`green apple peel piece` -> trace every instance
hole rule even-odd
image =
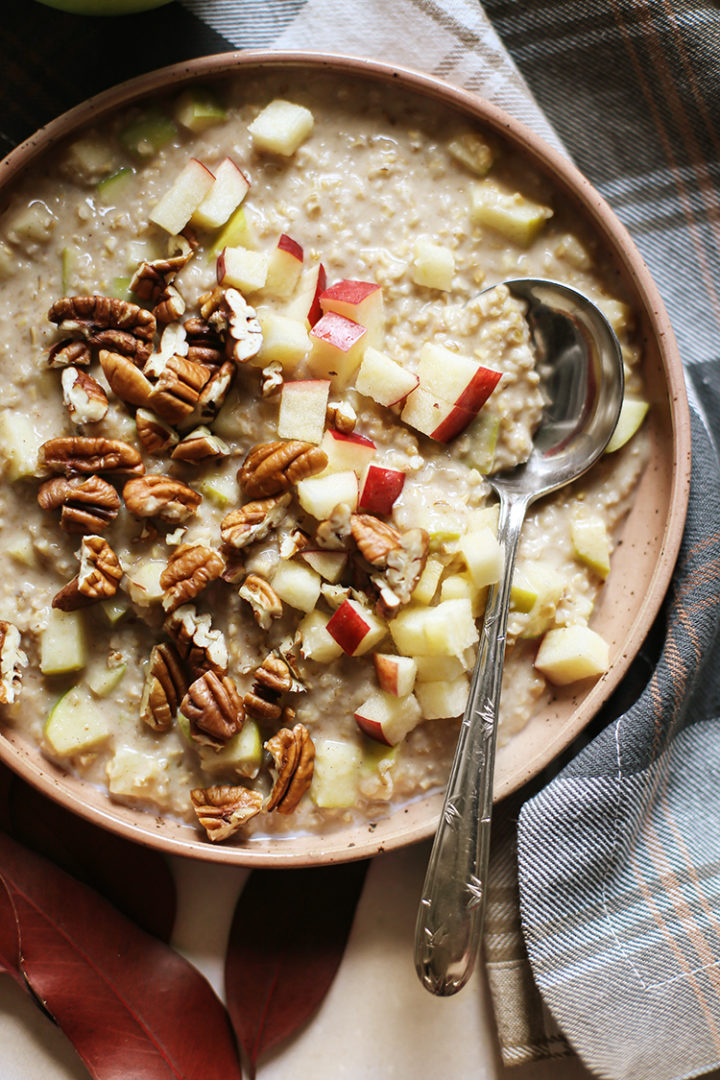
[[[638,430],[642,424],[649,409],[649,403],[643,399],[625,398],[622,404],[619,418],[612,436],[606,448],[605,453],[611,453],[616,451],[626,444]]]
[[[208,89],[204,87],[193,87],[181,93],[174,105],[173,115],[176,122],[186,129],[197,133],[205,130],[209,127],[223,122],[227,116],[226,109],[216,96]]]
[[[82,612],[78,610],[66,612],[51,607],[47,625],[40,635],[40,671],[47,676],[62,675],[78,671],[85,667],[87,660],[87,651],[85,629]]]
[[[82,685],[74,687],[61,697],[50,712],[44,728],[44,739],[50,752],[60,757],[69,757],[95,749],[107,742],[111,735],[112,731],[110,722],[93,699],[88,689]]]
[[[143,159],[153,156],[176,137],[177,129],[170,117],[156,109],[151,109],[130,123],[118,133],[118,139],[127,151],[137,157]]]

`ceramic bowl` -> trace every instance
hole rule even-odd
[[[340,73],[375,84],[399,84],[423,98],[434,99],[495,132],[526,156],[528,167],[550,178],[552,185],[606,249],[616,274],[637,315],[644,352],[644,377],[651,404],[648,424],[652,451],[613,559],[613,567],[593,616],[593,626],[609,641],[612,663],[608,673],[589,688],[563,690],[498,752],[495,791],[500,799],[533,777],[574,740],[621,681],[657,615],[669,583],[680,544],[688,498],[690,453],[688,409],[681,364],[668,318],[653,281],[628,233],[601,197],[567,159],[510,116],[476,96],[419,73],[355,58],[299,53],[243,52],[217,55],[162,69],[113,88],[59,117],[18,147],[0,165],[0,191],[41,155],[71,133],[149,95],[241,71],[258,71],[279,66]],[[283,866],[322,864],[368,856],[428,837],[433,833],[441,802],[440,793],[417,800],[370,825],[349,825],[323,835],[252,839],[244,844],[211,846],[193,827],[113,803],[92,785],[64,774],[17,734],[7,729],[0,738],[0,757],[22,777],[65,806],[122,835],[164,851],[227,864]]]

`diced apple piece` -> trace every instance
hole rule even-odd
[[[377,403],[388,407],[399,404],[418,386],[419,380],[416,374],[408,370],[379,350],[369,346],[365,350],[356,378],[355,387],[358,392],[369,397]]]
[[[279,362],[285,372],[291,372],[309,354],[310,342],[305,322],[269,311],[258,311],[258,316],[263,335],[263,343],[259,352],[251,361],[255,366],[264,367],[273,362]]]
[[[301,481],[295,486],[298,500],[303,509],[320,521],[326,520],[337,505],[341,503],[349,505],[352,511],[357,508],[358,492],[358,479],[355,472],[345,471],[319,477],[311,477]]]
[[[308,613],[314,610],[320,595],[321,579],[318,573],[308,566],[291,560],[287,560],[279,563],[272,576],[271,581],[272,587],[280,599],[296,609]]]
[[[420,708],[414,695],[399,697],[380,691],[374,694],[358,707],[355,712],[355,719],[360,729],[372,739],[390,746],[399,744],[422,719]]]
[[[192,214],[192,223],[207,229],[215,229],[225,224],[244,199],[250,187],[250,182],[231,158],[225,157],[215,171],[215,179],[206,196]]]
[[[151,157],[174,139],[177,134],[177,128],[171,119],[159,109],[150,109],[135,118],[118,132],[118,139],[128,152],[137,158],[144,159]]]
[[[309,613],[300,623],[298,627],[298,633],[300,637],[300,649],[303,657],[320,663],[328,663],[343,654],[342,648],[328,632],[326,628],[331,617],[325,613],[317,610]]]
[[[111,794],[139,799],[151,797],[155,792],[159,781],[163,780],[167,765],[154,754],[129,745],[118,747],[106,767],[106,774],[108,789]]]
[[[457,549],[464,559],[474,585],[478,588],[496,583],[501,577],[503,566],[503,554],[502,549],[493,531],[488,527],[469,533],[460,539]]]
[[[377,679],[381,689],[387,693],[398,698],[405,698],[412,693],[417,673],[417,662],[415,658],[374,652],[373,657]]]
[[[87,658],[86,636],[82,612],[78,610],[65,612],[52,607],[48,614],[48,621],[40,636],[40,669],[43,675],[51,676],[71,673],[80,670],[85,666]]]
[[[149,214],[149,219],[172,235],[177,235],[188,223],[193,213],[205,198],[213,185],[215,179],[212,172],[197,159],[191,158],[180,172],[171,186]]]
[[[401,470],[368,464],[361,477],[360,483],[359,508],[373,514],[389,515],[395,503],[403,490],[406,474]]]
[[[467,516],[463,509],[456,508],[443,501],[437,501],[418,508],[415,514],[415,525],[425,529],[429,536],[431,551],[438,551],[445,545],[452,545],[455,551],[455,543],[467,530]]]
[[[0,459],[3,463],[6,478],[12,482],[36,475],[38,470],[38,453],[43,440],[34,428],[29,418],[20,413],[5,409],[0,415]]]
[[[307,322],[309,327],[313,327],[323,315],[320,303],[320,296],[325,290],[327,281],[326,272],[323,264],[319,264],[303,272],[295,294],[285,313],[289,317],[296,318]]]
[[[211,774],[230,772],[249,778],[255,778],[259,773],[263,757],[262,737],[257,723],[246,716],[242,729],[229,739],[220,750],[200,745],[197,749],[203,770]]]
[[[227,223],[218,234],[210,249],[210,254],[216,257],[226,248],[241,247],[247,249],[254,249],[257,244],[257,237],[245,206],[240,205],[232,215]]]
[[[435,655],[433,656],[419,656],[415,658],[417,670],[416,680],[418,684],[422,682],[452,682],[458,679],[465,670],[462,661],[453,656],[445,656]]]
[[[501,379],[501,373],[484,367],[471,357],[454,352],[444,346],[427,342],[421,349],[418,370],[420,387],[441,400],[447,401],[476,414],[487,400]]]
[[[476,532],[489,527],[493,533],[497,533],[499,517],[499,503],[496,502],[490,505],[477,508],[471,510],[468,515],[468,532]]]
[[[440,594],[441,601],[463,599],[470,600],[473,618],[477,618],[484,612],[487,594],[487,587],[476,587],[468,571],[451,575],[444,579],[441,585]]]
[[[471,219],[473,223],[488,227],[498,232],[511,242],[523,247],[529,247],[553,212],[550,208],[535,202],[518,193],[504,192],[494,184],[486,181],[472,185],[471,192]]]
[[[300,556],[325,580],[333,584],[339,580],[347,562],[347,554],[343,552],[318,549],[305,549],[300,552]]]
[[[97,697],[107,697],[113,692],[122,680],[127,670],[127,663],[123,661],[112,666],[105,660],[91,664],[85,675],[84,682]]]
[[[489,409],[483,409],[478,416],[473,428],[473,436],[464,450],[462,458],[463,463],[484,475],[494,472],[495,457],[500,429],[500,417],[498,413]]]
[[[473,172],[480,176],[484,176],[492,166],[494,157],[492,150],[486,141],[476,132],[467,132],[452,139],[447,148],[449,153]]]
[[[628,442],[640,427],[649,409],[649,403],[645,400],[626,397],[623,401],[618,421],[605,452],[610,453],[615,452]]]
[[[298,380],[284,383],[282,388],[277,429],[278,436],[282,439],[296,439],[320,445],[323,438],[330,386],[329,380]]]
[[[238,487],[236,478],[234,474],[219,474],[217,475],[210,475],[194,481],[195,488],[206,498],[217,507],[224,509],[233,504],[237,503],[238,497]]]
[[[183,127],[193,132],[198,133],[226,119],[227,114],[223,105],[209,89],[202,87],[192,87],[180,94],[174,105],[173,114],[176,121]]]
[[[327,312],[315,323],[310,332],[311,347],[309,366],[315,376],[331,378],[336,389],[342,389],[350,383],[361,361],[366,342],[367,331],[365,327],[335,312]]]
[[[558,603],[565,592],[565,578],[549,564],[538,561],[526,561],[523,565],[523,573],[536,593],[536,599],[530,611],[528,620],[520,635],[524,638],[536,638],[552,627]]]
[[[336,808],[349,807],[356,804],[363,758],[361,747],[347,740],[316,738],[315,743],[315,760],[310,792],[311,799],[320,808]]]
[[[465,430],[476,417],[476,413],[438,398],[419,385],[407,398],[401,416],[403,422],[439,442],[447,442]]]
[[[570,524],[571,541],[577,558],[588,566],[603,579],[608,575],[610,568],[610,538],[604,521],[599,514],[587,512],[575,514]]]
[[[424,719],[436,719],[456,717],[463,715],[467,703],[469,691],[469,678],[464,672],[451,681],[424,681],[417,684],[416,692],[422,715]]]
[[[44,740],[51,752],[60,757],[69,757],[98,748],[109,740],[112,733],[111,724],[86,687],[79,685],[67,691],[58,701],[50,712],[44,727]]]
[[[359,475],[375,455],[376,451],[376,445],[372,440],[355,432],[346,434],[331,428],[325,431],[320,445],[328,459],[328,463],[322,475],[353,470]]]
[[[412,603],[429,605],[434,598],[445,567],[444,563],[439,559],[431,556],[427,559],[425,567],[412,594]]]
[[[459,656],[478,640],[479,635],[472,613],[472,606],[468,597],[443,601],[434,607],[410,608],[403,610],[389,624],[390,633],[399,652],[405,655],[416,656],[432,655]]]
[[[6,553],[13,559],[22,566],[31,567],[37,566],[37,556],[35,547],[31,536],[27,535],[16,535],[13,539],[8,542],[5,548]]]
[[[132,601],[142,607],[149,606],[162,600],[165,592],[160,583],[160,578],[166,567],[166,562],[158,559],[145,559],[134,568],[127,572],[126,579],[126,587]]]
[[[308,137],[314,127],[314,118],[309,109],[282,99],[275,99],[263,109],[249,126],[249,131],[252,136],[254,146],[257,150],[270,152],[284,156],[291,156]]]
[[[452,251],[448,247],[434,243],[426,238],[420,238],[416,241],[412,269],[412,279],[415,284],[448,292],[452,289],[455,270],[455,259]]]
[[[281,234],[276,247],[271,254],[269,259],[268,272],[264,290],[271,295],[284,299],[289,298],[297,286],[301,276],[304,256],[302,246],[286,234]]]
[[[351,280],[343,280],[327,288],[319,297],[322,313],[335,312],[365,327],[367,331],[365,345],[376,347],[381,346],[384,335],[384,313],[382,287],[376,283]]]
[[[510,601],[513,609],[521,613],[529,613],[532,609],[537,601],[537,588],[526,575],[520,567],[516,566],[514,569],[510,595]]]
[[[327,631],[337,642],[347,655],[356,656],[363,655],[382,641],[387,633],[387,625],[369,610],[354,600],[346,599],[334,613],[327,625]]]
[[[246,247],[225,247],[218,257],[216,271],[217,281],[219,285],[236,288],[243,292],[252,292],[260,290],[266,282],[268,266],[268,254],[261,252],[256,252]]]
[[[583,679],[600,675],[607,671],[609,666],[609,648],[607,643],[598,633],[583,625],[574,625],[549,630],[543,638],[535,660],[535,667],[553,684],[562,686]]]
[[[103,601],[98,605],[109,625],[114,626],[123,619],[130,609],[130,604],[125,598],[116,594],[115,596]]]

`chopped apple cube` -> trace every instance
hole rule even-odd
[[[316,805],[322,808],[336,808],[349,807],[356,804],[363,757],[360,746],[347,740],[316,738],[315,743],[315,758],[313,775],[310,791],[311,798]]]
[[[478,640],[479,635],[472,613],[471,601],[467,598],[444,600],[434,607],[410,608],[400,612],[389,624],[389,630],[399,652],[405,655],[415,656],[432,655],[459,656]]]
[[[314,326],[323,314],[320,305],[320,295],[325,291],[327,279],[325,268],[321,263],[303,272],[294,296],[284,313],[289,317],[296,318],[307,322],[309,327]]]
[[[263,109],[249,126],[255,148],[260,151],[265,151],[285,156],[291,156],[308,137],[314,127],[314,118],[309,109],[282,99],[275,99]]]
[[[353,470],[359,475],[376,453],[376,446],[374,442],[366,437],[354,432],[346,434],[331,428],[326,430],[321,442],[321,448],[326,454],[328,462],[323,474],[343,472]]]
[[[327,631],[337,642],[346,654],[353,656],[363,655],[382,641],[387,633],[387,625],[372,612],[356,601],[347,598],[334,613],[327,625]]]
[[[417,671],[416,682],[453,682],[461,676],[465,669],[462,661],[453,656],[430,655],[415,657]]]
[[[503,554],[502,549],[493,531],[487,527],[475,532],[468,533],[458,542],[458,550],[465,561],[474,585],[478,588],[496,583],[501,577],[503,565]]]
[[[473,223],[488,227],[500,233],[510,241],[522,247],[529,247],[553,212],[550,208],[535,202],[518,193],[507,193],[488,181],[484,181],[473,185],[471,189],[471,219]]]
[[[451,681],[422,681],[417,684],[416,693],[422,714],[425,719],[435,719],[448,718],[460,716],[464,713],[468,698],[469,690],[469,679],[466,673],[462,673]]]
[[[166,562],[159,559],[143,559],[138,565],[127,572],[126,587],[132,601],[142,607],[149,606],[162,600],[165,591],[160,583],[160,578],[166,567]]]
[[[603,518],[598,514],[585,511],[574,516],[570,524],[571,541],[575,552],[579,560],[583,562],[603,579],[608,575],[610,568],[610,538]]]
[[[232,159],[225,157],[215,171],[215,179],[206,196],[193,213],[191,219],[192,223],[208,229],[215,229],[225,224],[244,199],[250,187],[249,181]]]
[[[299,282],[303,267],[303,248],[299,243],[287,235],[282,233],[276,247],[270,255],[267,278],[265,284],[265,292],[285,300],[293,293]]]
[[[455,259],[453,253],[448,247],[434,243],[426,238],[420,238],[416,241],[414,257],[412,264],[412,279],[415,284],[448,292],[452,289],[455,270]]]
[[[298,634],[300,638],[300,650],[303,657],[320,663],[327,663],[337,658],[343,654],[342,648],[328,632],[326,628],[331,617],[324,612],[316,610],[309,613],[300,623],[298,627]]]
[[[529,613],[537,601],[537,588],[520,567],[516,565],[513,572],[513,577],[511,585],[510,600],[513,609],[522,613]]]
[[[114,626],[126,616],[130,609],[130,604],[125,598],[116,594],[115,596],[106,600],[100,602],[98,606],[107,622],[110,626]]]
[[[145,159],[151,157],[175,138],[177,134],[177,128],[171,119],[159,109],[151,108],[132,120],[124,127],[118,131],[118,139],[122,146],[136,158]]]
[[[84,682],[97,697],[108,697],[122,680],[127,670],[127,663],[123,661],[112,666],[105,660],[91,664],[85,675]]]
[[[273,312],[265,311],[258,311],[258,316],[263,335],[263,342],[260,350],[251,362],[256,366],[264,367],[273,362],[281,363],[284,371],[292,372],[308,354],[310,349],[310,342],[305,322]]]
[[[501,379],[501,373],[482,366],[474,358],[452,351],[444,346],[426,342],[421,349],[418,370],[420,386],[434,396],[476,414],[487,400]]]
[[[166,766],[153,754],[131,746],[119,746],[106,766],[106,773],[108,788],[110,794],[143,799],[149,797],[153,794]]]
[[[409,394],[401,415],[401,420],[422,433],[439,442],[448,442],[467,428],[476,417],[476,413],[441,399],[419,386]]]
[[[219,285],[236,288],[243,292],[252,292],[260,290],[265,283],[268,269],[268,254],[261,252],[257,252],[245,247],[225,247],[217,258],[217,280]]]
[[[427,559],[425,567],[412,594],[412,603],[429,605],[434,598],[445,567],[444,563],[439,559],[431,556]]]
[[[499,517],[499,503],[496,503],[471,510],[468,515],[468,532],[476,532],[489,527],[493,533],[497,533]]]
[[[87,688],[80,685],[69,689],[58,701],[50,712],[44,727],[44,739],[50,751],[58,757],[69,757],[98,748],[110,739],[112,732],[111,723],[92,696]]]
[[[628,442],[640,427],[649,409],[649,403],[645,400],[626,397],[623,401],[618,421],[605,452],[610,453],[615,452]]]
[[[441,585],[440,594],[441,601],[449,600],[466,599],[470,601],[473,618],[478,618],[484,612],[487,595],[487,587],[477,587],[468,572],[464,572],[451,575],[444,579]]]
[[[255,249],[257,245],[257,237],[251,221],[245,206],[240,205],[231,216],[228,222],[220,231],[210,249],[210,254],[216,258],[225,248],[241,247],[247,249]]]
[[[272,587],[280,599],[296,609],[308,613],[314,610],[320,595],[321,580],[320,575],[307,565],[287,560],[279,563],[272,576],[271,581]]]
[[[215,180],[211,171],[195,158],[191,158],[180,172],[171,186],[149,214],[149,219],[172,235],[177,235],[188,223],[192,215],[208,194]]]
[[[380,690],[357,707],[354,715],[359,728],[372,739],[390,746],[399,744],[423,717],[416,698],[412,694],[402,697],[398,697]]]
[[[347,563],[347,554],[344,552],[319,549],[304,549],[299,554],[323,579],[331,583],[336,583],[340,578]]]
[[[389,515],[393,507],[403,490],[406,475],[402,470],[381,467],[371,463],[367,465],[360,479],[359,509],[375,514]]]
[[[326,312],[315,324],[310,332],[311,350],[309,361],[310,368],[316,376],[331,378],[335,387],[340,390],[350,383],[361,361],[366,344],[366,336],[367,332],[365,327],[335,312]]]
[[[43,441],[42,437],[37,433],[29,418],[23,414],[6,409],[0,413],[0,459],[3,463],[6,477],[12,482],[36,475],[38,470],[38,453]]]
[[[418,386],[419,380],[416,374],[409,371],[381,351],[370,346],[365,349],[356,379],[355,387],[358,392],[385,406],[399,405]]]
[[[522,638],[534,638],[539,636],[551,627],[554,621],[558,604],[565,591],[565,578],[549,564],[536,560],[523,563],[523,573],[536,594],[535,602],[530,610],[528,620],[521,632]]]
[[[609,666],[609,646],[600,634],[583,625],[574,625],[549,630],[543,638],[535,660],[535,667],[551,682],[556,685],[565,685],[583,679],[600,675],[607,671]]]
[[[351,280],[343,280],[327,288],[318,299],[323,313],[335,312],[365,327],[367,332],[365,345],[376,347],[381,346],[384,335],[384,313],[382,287],[376,283]]]
[[[196,747],[203,769],[210,774],[229,772],[245,777],[254,778],[259,773],[263,757],[262,737],[257,722],[246,716],[242,729],[229,739],[220,750],[200,745]]]
[[[477,132],[467,132],[452,139],[447,147],[449,153],[473,172],[480,176],[484,176],[492,166],[494,158],[493,151],[486,141]]]
[[[417,660],[411,657],[399,656],[393,654],[373,653],[373,660],[380,689],[397,698],[405,698],[412,693],[417,673]]]
[[[209,89],[202,87],[193,87],[182,92],[176,100],[173,112],[175,120],[183,127],[195,133],[200,132],[223,121],[227,115],[225,108],[215,95]]]
[[[320,521],[326,520],[337,505],[341,503],[349,505],[352,511],[357,508],[358,494],[358,479],[355,471],[345,471],[317,477],[313,477],[300,481],[296,486],[298,500],[303,509]]]
[[[219,508],[224,509],[233,504],[237,503],[238,497],[238,487],[235,474],[226,474],[210,475],[194,482],[197,490],[212,503]]]
[[[277,429],[278,436],[282,439],[295,439],[317,444],[323,439],[330,386],[329,380],[299,380],[284,383],[282,388]]]
[[[52,607],[49,612],[47,625],[40,635],[40,669],[43,675],[51,676],[71,673],[80,670],[85,666],[87,658],[87,647],[83,616],[80,610],[65,612]]]

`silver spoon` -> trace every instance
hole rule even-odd
[[[429,862],[416,924],[416,968],[423,985],[435,995],[451,995],[463,987],[473,971],[484,920],[492,807],[495,748],[511,581],[520,533],[528,505],[584,474],[603,453],[617,422],[624,392],[623,364],[619,344],[606,318],[587,297],[560,283],[538,279],[517,279],[504,282],[513,295],[527,303],[526,315],[537,350],[547,401],[528,462],[486,478],[500,499],[498,538],[505,559],[502,579],[489,591],[475,669],[438,827]]]

